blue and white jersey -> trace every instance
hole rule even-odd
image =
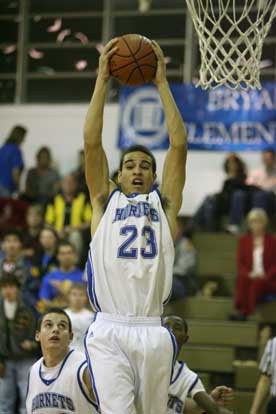
[[[48,368],[43,365],[43,358],[39,359],[30,369],[29,380],[26,402],[27,414],[97,414],[97,404],[89,397],[88,391],[82,377],[84,370],[87,366],[84,354],[71,350],[57,367]]]
[[[189,369],[185,363],[181,361],[176,361],[173,372],[172,380],[169,389],[168,409],[167,414],[182,414],[184,410],[186,398],[190,395],[193,398],[196,393],[201,392],[206,392],[204,387],[201,381],[196,373]]]
[[[90,245],[89,256],[87,265],[88,293],[91,302],[96,311],[125,316],[160,316],[163,311],[163,305],[169,297],[171,291],[174,256],[174,247],[167,218],[164,211],[159,193],[156,189],[148,194],[134,194],[127,196],[117,188],[111,195],[107,207]]]

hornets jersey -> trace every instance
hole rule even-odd
[[[28,389],[26,400],[27,414],[97,414],[97,404],[89,397],[88,392],[82,378],[84,370],[86,366],[85,356],[81,353],[71,350],[66,356],[60,365],[57,372],[52,378],[43,376],[42,370],[43,358],[39,359],[30,369]]]
[[[173,374],[169,390],[168,409],[167,414],[182,414],[184,410],[185,402],[186,398],[187,398],[189,394],[192,398],[197,392],[205,392],[205,389],[201,381],[196,373],[189,369],[185,363],[181,361],[176,361],[174,367]]]
[[[134,194],[127,196],[117,188],[111,195],[104,214],[92,240],[89,251],[89,256],[87,264],[88,292],[90,300],[96,311],[127,316],[160,316],[163,311],[163,305],[169,297],[171,291],[174,256],[174,247],[167,218],[164,211],[161,198],[157,189],[147,194]]]

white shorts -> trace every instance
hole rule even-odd
[[[174,362],[177,352],[177,347],[175,339],[168,329],[162,326],[161,318],[145,317],[124,317],[102,313],[98,313],[94,321],[89,328],[85,338],[85,347],[89,370],[95,394],[102,414],[167,414],[168,392]]]

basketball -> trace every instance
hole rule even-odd
[[[119,80],[120,83],[126,84],[132,86],[138,86],[151,81],[155,76],[157,65],[157,60],[151,44],[151,40],[139,34],[128,34],[120,37],[117,44],[118,50],[110,59],[110,72],[112,76]]]

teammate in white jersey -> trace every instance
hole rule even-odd
[[[157,58],[157,69],[154,82],[158,89],[166,118],[170,144],[165,160],[160,190],[153,189],[156,178],[156,165],[154,157],[147,148],[140,146],[133,147],[125,151],[122,157],[118,177],[120,187],[109,181],[108,165],[102,142],[103,112],[109,74],[109,59],[116,50],[116,39],[112,39],[105,47],[99,61],[99,68],[95,87],[87,115],[84,128],[85,160],[86,179],[93,208],[93,215],[91,227],[92,237],[87,268],[89,297],[97,313],[94,323],[90,326],[86,338],[87,359],[93,362],[93,370],[89,362],[91,376],[102,414],[165,414],[167,410],[167,398],[173,359],[176,349],[175,340],[161,323],[161,317],[163,306],[171,291],[174,254],[173,240],[176,232],[176,218],[182,202],[182,193],[184,185],[187,143],[185,126],[171,93],[167,80],[163,53],[157,43],[153,41],[153,48]]]
[[[96,401],[95,403],[90,379],[84,354],[68,348],[73,337],[71,322],[67,314],[62,310],[58,308],[53,308],[43,315],[38,324],[38,329],[36,335],[36,340],[40,342],[43,356],[31,367],[29,375],[29,381],[26,402],[27,414],[96,414],[98,411]]]
[[[230,406],[234,398],[233,397],[232,389],[224,386],[217,387],[208,395],[199,377],[194,371],[190,370],[185,362],[181,361],[176,361],[174,367],[172,379],[169,390],[168,409],[167,414],[199,414],[203,413],[208,414],[228,414],[231,412],[223,406]],[[163,322],[174,334],[177,341],[179,353],[188,339],[188,326],[185,320],[178,316],[174,315],[164,317]]]

